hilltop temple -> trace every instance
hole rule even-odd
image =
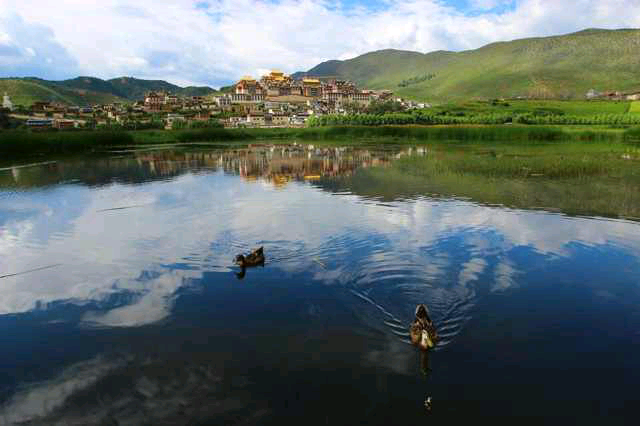
[[[257,80],[249,76],[242,77],[236,84],[234,92],[231,96],[233,102],[260,102],[266,100],[277,100],[284,97],[291,98],[310,99],[334,103],[350,101],[350,102],[369,103],[371,92],[364,90],[358,90],[352,82],[332,79],[327,81],[322,81],[316,78],[306,77],[300,80],[296,80],[280,71],[274,70]]]

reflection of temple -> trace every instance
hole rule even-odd
[[[386,165],[401,152],[381,151],[340,147],[322,148],[311,145],[250,145],[246,148],[200,152],[168,152],[139,154],[135,157],[140,166],[157,177],[174,175],[184,171],[207,169],[212,170],[222,169],[226,173],[239,175],[246,181],[264,180],[280,187],[293,180],[300,181],[314,181],[323,177],[342,176],[350,176],[359,168]]]
[[[388,165],[392,159],[409,154],[418,150],[410,148],[403,150],[378,150],[349,147],[316,147],[312,145],[269,145],[265,144],[222,150],[195,151],[169,150],[139,152],[117,156],[55,161],[23,168],[5,168],[11,173],[0,173],[0,185],[23,187],[29,187],[75,180],[88,185],[102,185],[114,182],[137,183],[160,179],[172,178],[185,173],[206,170],[222,170],[226,173],[238,175],[248,181],[261,179],[280,187],[293,180],[300,181],[313,181],[325,177],[350,176],[359,168]]]
[[[254,180],[259,178],[273,183],[277,186],[281,186],[292,180],[303,181],[315,180],[325,177],[351,175],[356,169],[387,164],[389,159],[386,153],[378,154],[366,149],[332,148],[317,148],[312,145],[293,145],[279,146],[267,145],[265,146],[250,146],[246,149],[221,154],[221,161],[225,171],[240,175],[247,180]]]

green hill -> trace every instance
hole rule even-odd
[[[335,60],[324,62],[304,73],[296,73],[297,78],[303,75],[322,77],[331,76],[349,79],[364,87],[376,89],[388,89],[401,96],[408,98],[434,100],[487,99],[501,97],[520,97],[563,99],[582,99],[591,88],[601,91],[615,90],[625,92],[640,91],[640,57],[637,53],[640,46],[640,30],[633,29],[613,30],[591,29],[572,34],[540,38],[533,38],[494,43],[475,50],[456,52],[437,51],[425,54],[414,52],[394,50],[384,50],[368,53],[350,60],[340,61]]]
[[[70,105],[89,105],[123,101],[123,99],[111,93],[97,92],[89,90],[61,86],[49,81],[32,78],[27,78],[23,79],[0,79],[0,94],[6,93],[11,97],[13,104],[28,106],[37,101],[47,101],[58,102]]]
[[[147,91],[163,91],[182,96],[203,96],[215,93],[216,91],[209,87],[197,87],[191,86],[183,88],[179,86],[172,84],[162,80],[144,80],[131,77],[122,77],[108,80],[113,88],[113,93],[117,93],[125,98],[133,100],[142,98]]]
[[[181,96],[203,96],[217,92],[209,87],[189,87],[183,88],[161,80],[145,80],[128,77],[123,77],[110,80],[104,80],[93,77],[82,76],[72,79],[60,81],[51,81],[35,78],[0,78],[0,94],[8,93],[15,104],[28,106],[37,101],[50,101],[59,102],[71,105],[88,105],[141,100],[146,92],[153,90],[164,91]]]

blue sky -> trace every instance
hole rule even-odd
[[[0,0],[0,76],[34,76],[51,79],[60,79],[84,75],[112,78],[124,75],[167,80],[180,85],[192,84],[218,86],[230,83],[243,74],[257,75],[275,67],[289,73],[308,69],[325,60],[350,58],[370,51],[391,48],[427,52],[440,49],[457,51],[477,48],[495,41],[568,33],[592,27],[607,28],[640,27],[640,0],[341,0],[136,0],[69,0],[53,3],[48,0]]]

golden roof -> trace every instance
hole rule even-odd
[[[303,81],[303,83],[317,84],[321,82],[317,79],[308,78],[304,78]]]
[[[252,82],[256,80],[254,79],[250,76],[244,76],[239,80],[242,81],[247,81]]]

